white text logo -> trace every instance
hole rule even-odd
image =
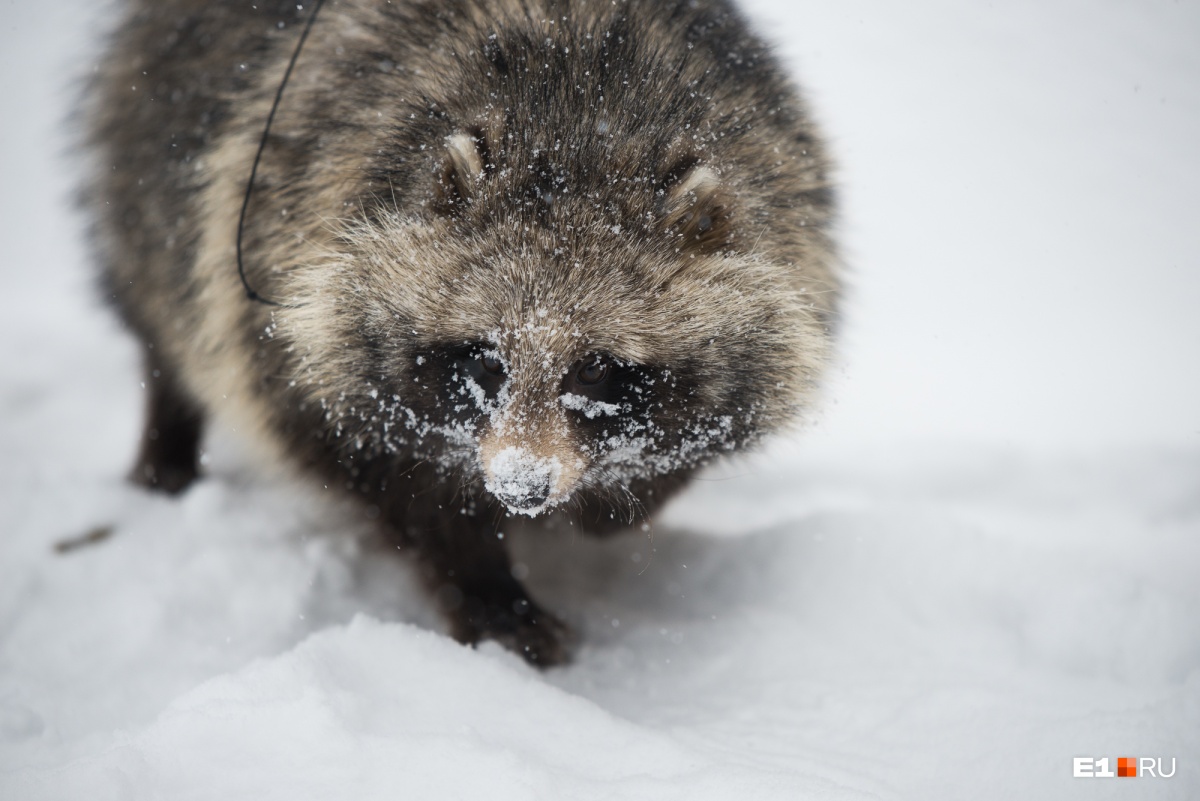
[[[1077,757],[1073,758],[1073,777],[1078,778],[1136,778],[1140,776],[1146,778],[1172,778],[1176,771],[1176,761],[1174,757],[1167,758],[1161,757],[1121,757],[1116,759],[1116,771],[1112,771],[1110,758]],[[1165,760],[1169,759],[1169,768]]]

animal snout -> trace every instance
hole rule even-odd
[[[530,480],[522,483],[516,487],[504,487],[499,489],[497,493],[499,499],[507,505],[524,511],[533,509],[544,505],[551,493],[551,485],[548,477],[537,476]]]
[[[534,514],[541,510],[553,494],[562,471],[562,466],[556,457],[539,456],[524,448],[509,445],[485,460],[486,489],[513,511]]]

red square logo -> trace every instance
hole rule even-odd
[[[1118,759],[1118,769],[1117,773],[1118,777],[1137,777],[1137,758],[1132,758],[1122,757]]]

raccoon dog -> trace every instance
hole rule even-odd
[[[780,66],[726,0],[328,0],[310,28],[311,0],[132,0],[87,94],[88,131],[97,167],[85,191],[107,294],[144,347],[150,409],[134,479],[159,490],[178,493],[197,476],[197,447],[206,422],[226,427],[327,486],[358,496],[395,542],[416,554],[429,587],[459,640],[497,639],[540,666],[568,658],[566,627],[532,600],[512,572],[500,532],[506,515],[551,515],[598,534],[643,520],[712,456],[746,447],[798,417],[826,357],[837,282],[829,231],[833,203],[821,143]]]

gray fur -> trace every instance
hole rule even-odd
[[[191,481],[200,422],[213,417],[254,438],[267,453],[377,506],[393,539],[416,550],[460,640],[496,637],[543,665],[567,658],[562,624],[536,606],[512,578],[495,530],[503,510],[553,514],[600,532],[648,515],[703,462],[789,425],[803,411],[826,358],[838,283],[829,232],[833,205],[824,151],[794,91],[771,55],[724,0],[596,2],[541,0],[329,0],[310,36],[280,105],[256,180],[243,243],[248,281],[279,308],[248,300],[234,261],[238,212],[264,121],[305,18],[293,2],[132,1],[89,93],[89,129],[98,167],[86,190],[107,292],[147,350],[152,409],[137,478],[175,492]],[[606,376],[598,386],[578,381],[598,353]],[[162,442],[159,430],[182,418],[187,435]]]

